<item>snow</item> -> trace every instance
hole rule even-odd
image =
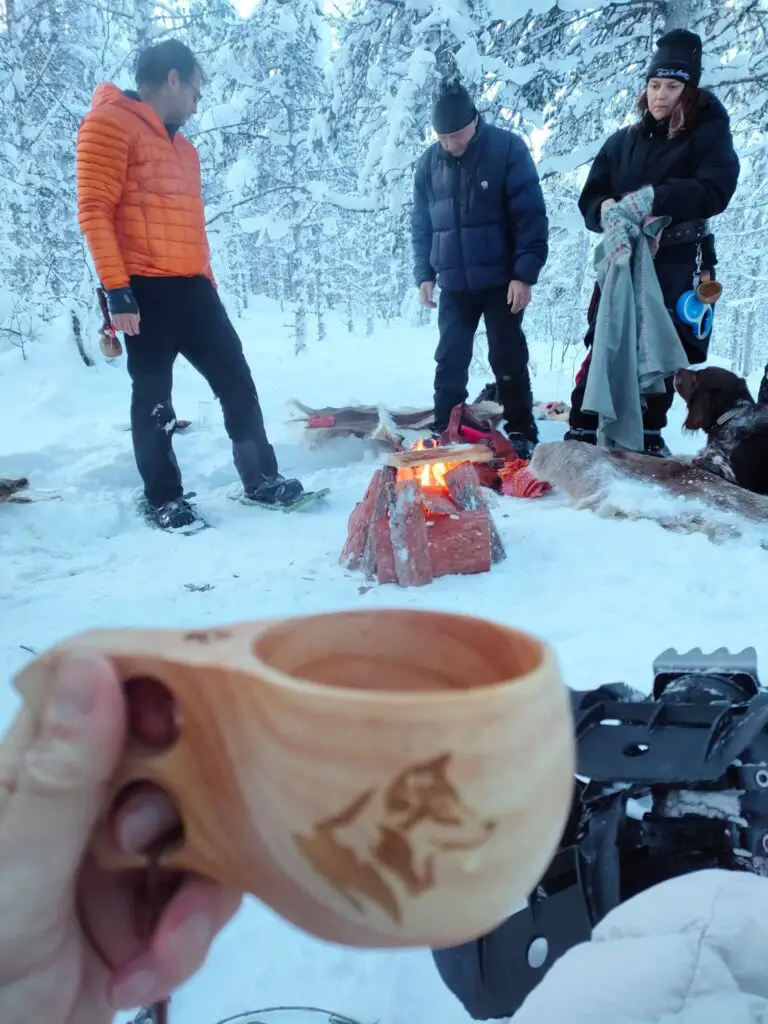
[[[0,475],[29,477],[35,489],[56,489],[62,501],[0,506],[0,650],[9,678],[36,652],[77,631],[102,626],[198,627],[263,616],[286,616],[333,609],[399,606],[475,612],[541,635],[554,646],[568,684],[578,689],[620,679],[645,692],[650,688],[653,658],[666,648],[754,646],[768,678],[768,635],[763,625],[767,554],[737,540],[715,546],[702,537],[670,534],[651,522],[605,521],[586,511],[573,511],[558,494],[536,501],[499,497],[493,511],[509,557],[490,574],[468,578],[444,578],[423,589],[361,588],[364,580],[337,565],[349,513],[364,491],[376,463],[373,456],[352,440],[317,453],[307,447],[287,405],[294,396],[309,405],[359,403],[423,407],[430,402],[436,326],[379,328],[372,337],[348,333],[341,319],[327,315],[328,337],[294,358],[283,312],[265,300],[257,300],[239,326],[283,472],[300,475],[307,487],[331,486],[326,505],[292,517],[245,508],[226,497],[235,480],[219,406],[211,404],[209,425],[176,437],[174,444],[188,487],[216,528],[192,537],[174,537],[147,528],[132,511],[138,480],[127,430],[130,388],[123,361],[84,368],[63,324],[55,325],[46,339],[27,347],[26,362],[17,349],[0,354]],[[427,951],[353,951],[320,943],[287,925],[254,900],[250,901],[217,941],[204,969],[174,997],[172,1020],[205,1024],[258,1007],[303,1004],[329,1008],[367,1024],[466,1024],[466,1014],[440,982]],[[205,382],[181,359],[175,373],[174,404],[178,416],[197,421],[213,398]],[[531,339],[532,360],[541,368],[533,386],[537,399],[568,399],[573,366],[548,372],[550,348]],[[699,441],[680,434],[682,411],[676,403],[667,439],[676,452],[696,450]],[[0,731],[16,708],[16,695],[8,683],[0,693]],[[543,423],[542,440],[557,440],[565,425]],[[470,383],[473,394],[490,378],[481,373]]]

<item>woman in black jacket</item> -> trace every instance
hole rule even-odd
[[[665,302],[691,364],[706,361],[710,335],[702,339],[676,315],[676,305],[681,295],[694,287],[698,274],[703,281],[713,277],[717,261],[708,219],[726,210],[738,183],[740,165],[733,144],[728,113],[714,94],[700,88],[702,45],[699,35],[683,30],[674,30],[661,38],[646,75],[646,88],[638,100],[639,121],[611,135],[596,156],[578,202],[588,230],[602,232],[602,210],[627,194],[649,185],[654,188],[653,215],[671,217],[671,222],[664,230],[654,264]],[[658,455],[669,454],[661,435],[675,394],[669,377],[665,394],[647,396],[643,418],[646,452]],[[597,415],[581,411],[591,352],[577,376],[566,439],[597,443]],[[591,347],[600,292],[596,285],[588,316],[589,327],[584,344]]]

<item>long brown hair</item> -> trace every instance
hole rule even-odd
[[[704,92],[698,87],[685,86],[679,101],[670,118],[669,125],[668,137],[672,138],[684,131],[689,130],[694,126],[698,114],[704,104]],[[638,99],[636,109],[641,118],[648,111],[649,107],[647,95],[647,89],[643,89]]]

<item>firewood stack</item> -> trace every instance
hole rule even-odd
[[[362,570],[368,578],[405,587],[426,585],[443,575],[483,573],[506,557],[502,542],[494,523],[474,464],[492,461],[494,454],[485,444],[412,450],[391,455],[383,467],[375,471],[363,498],[356,506],[349,519],[347,538],[339,562],[350,570]]]

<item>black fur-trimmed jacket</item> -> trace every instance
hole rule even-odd
[[[691,127],[669,139],[667,121],[658,121],[647,111],[640,121],[611,134],[595,157],[579,199],[579,208],[589,231],[601,232],[601,205],[607,199],[619,200],[625,195],[650,184],[654,190],[653,215],[671,217],[671,222],[662,234],[661,245],[655,259],[655,268],[666,305],[691,361],[696,363],[706,359],[710,337],[700,341],[677,317],[675,309],[679,296],[692,287],[697,258],[697,245],[701,244],[702,268],[714,274],[717,263],[714,235],[707,231],[707,221],[727,208],[735,192],[740,174],[740,163],[734,148],[728,113],[720,101],[710,92],[703,90],[701,106]],[[591,344],[591,326],[585,342]]]
[[[667,121],[658,121],[648,112],[636,123],[621,129],[608,138],[596,156],[579,200],[579,208],[590,231],[601,232],[600,207],[604,200],[611,198],[616,200],[647,185],[654,187],[653,215],[671,217],[671,227],[682,222],[708,219],[724,212],[735,192],[740,174],[740,162],[734,149],[729,116],[721,102],[712,93],[703,90],[703,103],[691,128],[669,139]]]

